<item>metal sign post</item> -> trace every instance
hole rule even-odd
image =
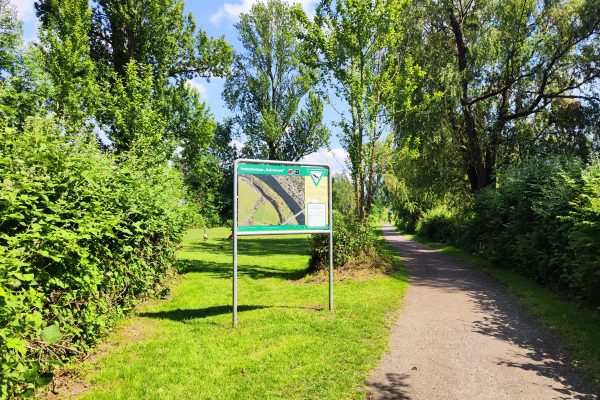
[[[329,233],[329,310],[333,310],[333,233],[331,168],[326,164],[320,164],[264,160],[237,159],[234,163],[233,241],[232,320],[233,326],[237,327],[237,306],[238,236],[273,234],[300,234]],[[244,213],[240,215],[240,183],[243,187],[244,198]],[[326,187],[320,183],[326,179],[327,183]],[[256,216],[260,212],[262,219]]]
[[[333,232],[332,201],[332,176],[328,181],[329,203],[329,226],[330,230],[329,235],[329,310],[333,312]]]

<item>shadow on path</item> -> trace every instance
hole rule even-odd
[[[375,383],[371,386],[376,389],[377,389],[378,393],[377,399],[384,400],[410,400],[410,397],[405,394],[404,390],[410,386],[404,382],[408,378],[408,374],[388,373],[385,375],[386,383]],[[373,399],[372,395],[368,394],[367,399],[369,400]]]
[[[532,371],[537,375],[549,378],[553,381],[552,388],[558,398],[596,399],[594,393],[576,371],[571,361],[555,336],[545,329],[539,321],[524,311],[507,291],[485,273],[466,264],[451,255],[432,249],[401,236],[390,226],[382,228],[387,240],[400,252],[409,274],[410,285],[414,287],[428,287],[450,293],[462,292],[467,294],[471,303],[482,317],[470,323],[472,331],[478,334],[490,336],[517,346],[525,351],[525,362],[522,351],[520,357],[508,357],[497,361],[497,365]],[[380,391],[390,393],[390,397],[382,398],[403,398],[402,390],[406,385],[401,375],[388,376],[389,384]]]

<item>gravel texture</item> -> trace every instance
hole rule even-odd
[[[417,243],[397,233],[390,227],[384,227],[384,237],[398,249],[408,270],[410,285],[399,318],[394,324],[389,349],[369,379],[369,399],[590,399],[598,398],[574,371],[571,362],[555,337],[541,326],[538,321],[523,311],[511,296],[488,276],[449,255]]]

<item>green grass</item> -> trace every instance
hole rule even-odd
[[[471,254],[449,245],[431,242],[426,239],[416,235],[404,234],[407,236],[423,244],[440,250],[453,255],[462,260],[486,272],[509,290],[526,310],[540,319],[547,328],[555,332],[569,351],[572,357],[577,363],[578,368],[586,375],[596,390],[600,391],[600,316],[598,312],[584,308],[566,299],[562,298],[559,294],[532,281],[513,271],[498,267],[480,257]]]
[[[225,240],[230,230],[220,228],[208,231],[209,241],[202,240],[202,230],[192,230],[187,235],[179,258],[187,267],[187,272],[178,278],[169,300],[149,302],[133,317],[127,319],[111,339],[113,347],[96,362],[95,371],[84,379],[93,386],[82,397],[91,399],[365,399],[365,381],[371,369],[375,367],[386,346],[389,332],[389,315],[399,308],[407,284],[405,274],[400,271],[392,275],[378,275],[369,280],[335,282],[335,312],[327,311],[327,284],[305,281],[309,245],[307,236],[264,237],[241,238],[239,246],[239,325],[237,329],[231,328],[231,243]]]

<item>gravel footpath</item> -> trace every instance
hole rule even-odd
[[[369,379],[368,399],[598,399],[581,378],[574,373],[568,358],[554,336],[544,329],[539,322],[524,312],[510,295],[484,273],[473,268],[451,256],[419,244],[395,232],[392,227],[384,227],[384,235],[399,251],[408,270],[410,284],[399,318],[394,324],[390,340],[390,347]]]

